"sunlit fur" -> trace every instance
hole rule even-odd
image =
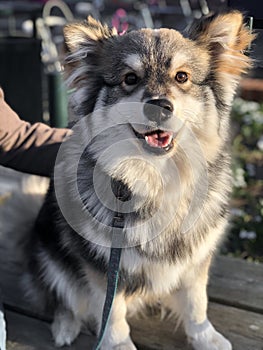
[[[115,202],[108,195],[109,184],[113,183],[131,196],[130,212],[124,215],[124,246],[121,259],[118,291],[102,348],[103,350],[122,349],[129,350],[136,349],[130,337],[126,314],[132,312],[145,302],[160,300],[182,320],[188,338],[195,350],[231,350],[231,344],[213,328],[206,315],[207,304],[206,287],[211,257],[222,238],[227,225],[228,199],[231,188],[229,145],[229,115],[233,99],[241,74],[249,68],[250,60],[244,53],[254,36],[243,24],[243,17],[238,11],[206,17],[194,24],[185,37],[176,31],[169,29],[133,31],[122,36],[91,18],[80,24],[70,24],[64,29],[68,52],[65,58],[65,75],[70,89],[69,106],[74,134],[64,145],[64,154],[58,160],[51,186],[37,223],[27,281],[33,294],[37,292],[56,309],[52,332],[57,345],[71,344],[79,332],[83,321],[88,320],[98,332],[104,302],[111,241],[111,227],[114,213],[107,206]],[[135,134],[158,127],[156,122],[150,121],[142,109],[147,101],[160,98],[169,100],[173,107],[172,115],[158,124],[159,129],[172,131],[175,136],[171,149],[158,154],[146,150]],[[135,73],[139,80],[133,85],[127,84],[125,78],[127,73]],[[189,79],[181,84],[175,78],[178,72],[185,72]],[[77,180],[80,210],[75,211],[78,201],[75,190]],[[56,198],[54,184],[58,185]],[[100,201],[99,196],[105,200],[104,204]],[[91,215],[83,215],[87,210]]]

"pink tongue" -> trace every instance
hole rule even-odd
[[[172,133],[166,132],[156,132],[158,133],[154,133],[146,135],[145,134],[145,139],[148,145],[152,147],[165,148],[171,143],[172,139]]]

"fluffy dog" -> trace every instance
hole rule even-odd
[[[187,337],[195,350],[231,350],[231,343],[217,332],[207,318],[207,295],[206,290],[209,266],[214,252],[224,234],[227,223],[229,194],[231,190],[231,180],[229,146],[229,115],[233,98],[241,75],[251,64],[249,57],[243,54],[254,37],[246,27],[241,13],[234,11],[224,14],[212,15],[193,24],[185,37],[173,29],[141,29],[120,36],[113,30],[90,18],[83,23],[70,24],[64,29],[68,52],[65,59],[65,70],[68,86],[72,89],[69,101],[74,132],[60,151],[49,191],[37,221],[29,266],[30,272],[27,284],[38,302],[41,297],[56,308],[52,330],[56,345],[61,346],[72,343],[79,333],[83,322],[91,319],[98,332],[105,296],[108,265],[112,236],[112,223],[116,211],[123,213],[124,228],[120,234],[122,238],[122,253],[118,288],[106,334],[101,349],[109,350],[116,349],[134,350],[126,317],[128,312],[135,312],[144,302],[160,300],[176,314],[183,323]]]

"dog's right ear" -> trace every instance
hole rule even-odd
[[[100,75],[98,72],[98,62],[104,46],[105,42],[117,35],[117,31],[115,29],[111,29],[107,26],[102,24],[91,17],[88,17],[86,21],[79,23],[74,23],[66,25],[64,29],[65,45],[64,70],[64,74],[65,82],[71,93],[69,96],[69,105],[74,111],[76,115],[80,116],[83,112],[87,113],[87,105],[92,106],[96,103],[97,91],[100,87]]]
[[[71,54],[78,51],[87,52],[96,50],[99,45],[103,43],[103,41],[118,34],[115,28],[110,29],[107,25],[103,25],[90,16],[89,16],[85,22],[79,23],[75,23],[66,25],[64,29],[64,34],[66,47]]]

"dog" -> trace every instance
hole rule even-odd
[[[244,17],[239,11],[213,14],[194,22],[185,35],[173,29],[139,29],[119,36],[116,31],[90,17],[85,22],[68,24],[64,31],[67,51],[64,64],[66,81],[71,92],[69,99],[70,119],[74,133],[63,144],[59,153],[48,193],[37,220],[32,241],[26,286],[33,298],[53,307],[55,311],[52,331],[56,346],[70,345],[80,332],[83,323],[89,322],[98,334],[100,326],[107,285],[107,273],[116,213],[121,213],[124,225],[116,245],[122,248],[118,286],[105,336],[101,346],[103,350],[136,350],[126,318],[129,313],[134,313],[145,304],[159,302],[177,316],[183,325],[188,339],[194,350],[228,350],[232,348],[230,342],[214,328],[207,317],[207,295],[206,288],[211,260],[226,231],[228,216],[228,202],[231,186],[229,143],[231,105],[241,76],[251,67],[251,59],[245,53],[254,37],[245,25]]]

